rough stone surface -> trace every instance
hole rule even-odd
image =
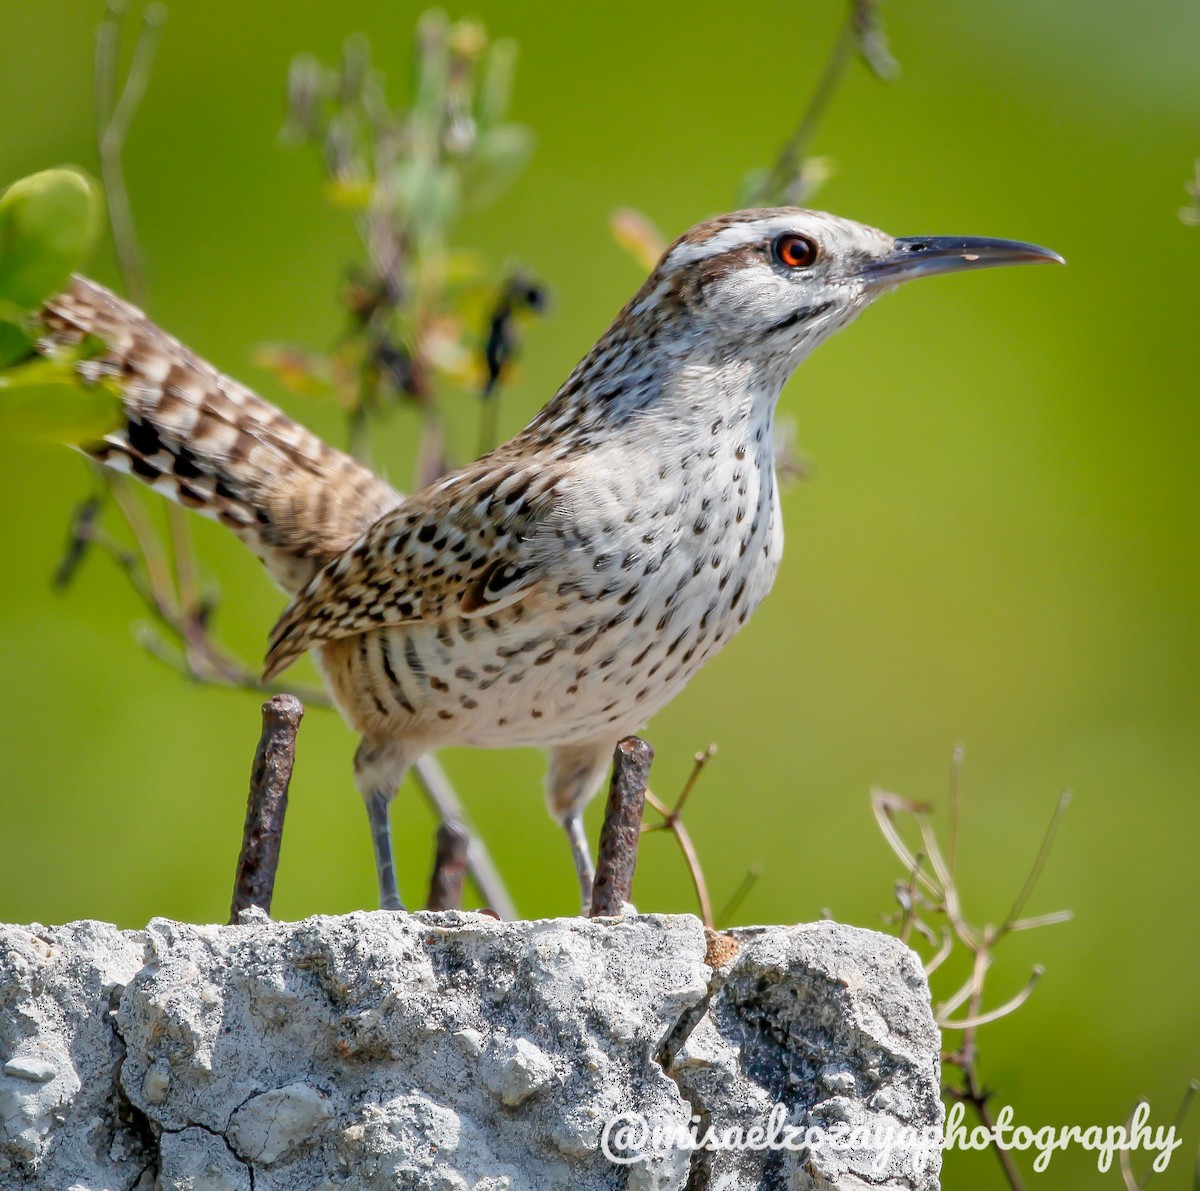
[[[938,1155],[878,1145],[796,1152],[780,1146],[691,1152],[669,1138],[767,1127],[773,1111],[792,1128],[939,1125],[938,1042],[920,964],[895,938],[829,923],[789,928],[747,928],[711,937],[689,916],[509,923],[456,913],[365,913],[286,924],[254,920],[234,927],[190,926],[159,919],[139,933],[88,921],[57,928],[0,926],[0,1188],[87,1191],[337,1191],[550,1191],[788,1188],[937,1188]],[[644,1123],[669,1144],[612,1125]]]
[[[139,936],[100,922],[83,922],[61,927],[0,927],[0,1155],[0,1188],[13,1188],[133,1188],[154,1159],[139,1130],[129,1124],[117,1092],[117,1077],[125,1050],[112,1022],[115,997],[143,966],[143,946]],[[43,1065],[54,1070],[50,1079],[33,1081],[24,1073]]]
[[[822,922],[790,928],[748,928],[729,933],[738,949],[713,971],[710,996],[681,1023],[667,1045],[667,1071],[709,1125],[749,1128],[768,1120],[775,1105],[785,1105],[788,1121],[803,1128],[819,1127],[829,1135],[841,1125],[850,1141],[857,1135],[896,1136],[900,1125],[918,1131],[941,1126],[939,1034],[931,1019],[925,973],[918,957],[894,937]],[[710,1186],[758,1187],[765,1172],[772,1188],[904,1187],[934,1185],[941,1159],[935,1147],[828,1146],[808,1154],[780,1148],[770,1154],[721,1150],[697,1155]]]

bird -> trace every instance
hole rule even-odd
[[[338,709],[359,738],[354,779],[367,808],[382,909],[402,910],[389,831],[391,803],[415,759],[440,746],[535,747],[547,751],[546,804],[567,835],[586,913],[595,874],[581,815],[604,779],[616,742],[641,730],[736,633],[766,597],[779,571],[784,541],[772,441],[782,386],[807,355],[883,295],[911,279],[997,266],[1065,261],[1037,244],[982,237],[896,237],[859,222],[804,208],[738,210],[700,222],[671,243],[640,288],[544,407],[512,439],[418,491],[405,495],[238,383],[222,375],[113,293],[78,275],[44,306],[38,352],[53,357],[76,351],[79,381],[115,388],[121,399],[120,425],[100,439],[78,445],[92,458],[229,527],[258,557],[290,600],[270,634],[263,675],[268,680],[311,652]]]

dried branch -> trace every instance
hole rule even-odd
[[[916,915],[918,890],[917,884],[921,866],[925,859],[924,854],[918,853],[913,859],[912,871],[908,880],[897,882],[896,897],[901,909],[901,917],[898,934],[901,941],[907,943],[911,932],[917,921]]]
[[[724,929],[757,883],[761,876],[763,870],[760,864],[755,863],[749,867],[742,880],[731,895],[727,903],[716,916],[717,929]]]
[[[1037,855],[1024,884],[997,933],[997,940],[1005,934],[1013,930],[1019,915],[1040,878],[1064,814],[1069,805],[1071,796],[1069,791],[1062,791],[1048,826],[1043,836]],[[1029,929],[1032,920],[1024,920],[1023,929]]]
[[[1123,1147],[1119,1152],[1119,1165],[1126,1191],[1145,1191],[1156,1172],[1152,1164],[1141,1179],[1137,1179],[1132,1169],[1131,1150]],[[1171,1127],[1176,1135],[1180,1134],[1192,1103],[1200,1091],[1200,1080],[1192,1079],[1185,1090]],[[1140,1100],[1125,1122],[1125,1132],[1127,1137],[1132,1135],[1134,1118],[1139,1110],[1146,1102]],[[1193,1173],[1193,1187],[1200,1187],[1200,1153],[1198,1153]]]
[[[700,917],[708,929],[715,929],[711,902],[702,866],[688,830],[681,817],[685,805],[707,763],[716,755],[716,745],[712,744],[702,752],[695,754],[693,768],[674,806],[670,808],[648,790],[646,800],[656,812],[662,816],[662,822],[644,826],[643,831],[668,830],[674,836],[683,855],[699,905]]]
[[[1044,973],[1044,968],[1038,964],[1033,970],[1028,982],[1022,990],[1009,1001],[994,1009],[968,1018],[953,1020],[945,1017],[946,1007],[942,1008],[942,1015],[938,1017],[938,1026],[944,1030],[963,1030],[972,1029],[984,1024],[996,1021],[1010,1014],[1023,1005]]]
[[[288,790],[294,764],[296,735],[305,708],[293,695],[275,695],[262,706],[262,732],[252,768],[243,837],[236,873],[229,922],[235,925],[241,912],[253,906],[268,914],[271,908],[287,804]]]
[[[128,293],[136,305],[144,307],[146,299],[145,279],[123,167],[123,153],[125,141],[147,86],[166,14],[165,6],[158,3],[148,5],[144,11],[128,74],[118,93],[116,79],[121,30],[127,6],[126,0],[109,0],[105,16],[97,30],[95,62],[95,102],[97,147],[112,233],[120,270]]]
[[[924,967],[925,974],[928,978],[938,969],[953,950],[954,938],[950,930],[943,928],[939,949],[930,959],[926,961]]]
[[[103,491],[90,495],[77,505],[69,521],[67,543],[52,580],[53,588],[60,591],[68,587],[82,563],[98,531],[97,522],[103,508]]]
[[[962,1042],[958,1052],[943,1056],[943,1063],[957,1067],[962,1072],[963,1082],[960,1088],[944,1087],[944,1092],[972,1107],[981,1123],[994,1135],[995,1120],[989,1105],[990,1094],[983,1089],[978,1070],[978,1055],[976,1045],[976,1025],[968,1024],[964,1029]],[[981,948],[975,952],[971,983],[970,1007],[967,1021],[978,1019],[984,991],[985,975],[991,961],[990,952]],[[992,1143],[992,1148],[1012,1191],[1023,1191],[1023,1182],[1010,1152]]]
[[[962,766],[965,760],[965,747],[959,743],[952,751],[949,786],[948,815],[947,869],[951,877],[954,877],[956,867],[960,811],[961,777]]]
[[[906,870],[905,879],[896,881],[895,896],[900,911],[891,920],[903,940],[910,943],[914,932],[936,949],[925,965],[927,974],[935,972],[958,945],[969,953],[972,960],[969,978],[937,1004],[934,1016],[941,1030],[962,1032],[958,1047],[943,1056],[945,1066],[959,1072],[959,1083],[945,1085],[944,1092],[970,1106],[982,1124],[990,1128],[994,1122],[979,1074],[977,1029],[1017,1011],[1028,999],[1044,970],[1037,965],[1020,993],[991,1010],[984,1007],[986,979],[1001,939],[1014,932],[1065,921],[1071,915],[1064,911],[1028,918],[1019,917],[1040,879],[1070,797],[1060,796],[1029,872],[1001,925],[974,926],[964,915],[955,874],[960,818],[960,779],[964,753],[960,745],[953,753],[950,776],[950,806],[948,844],[944,852],[933,828],[930,807],[880,790],[872,794],[872,809],[883,836]],[[1019,1191],[1023,1184],[1010,1152],[993,1146],[1009,1186]],[[914,850],[906,841],[898,823],[902,816],[914,820],[922,847]],[[923,918],[939,914],[946,922],[938,933]],[[962,1017],[951,1016],[962,1006],[966,1007]]]
[[[467,859],[468,871],[485,904],[502,920],[514,920],[519,917],[516,907],[482,839],[473,829],[455,790],[435,756],[426,755],[414,763],[413,770],[420,787],[442,822],[455,824],[468,833]]]
[[[896,73],[897,65],[888,52],[877,13],[877,0],[851,0],[850,8],[811,95],[796,126],[771,169],[748,180],[747,205],[802,205],[823,179],[825,171],[818,160],[809,157],[809,148],[840,84],[846,68],[856,51],[877,77],[888,80]]]

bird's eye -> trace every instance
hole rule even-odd
[[[779,263],[790,269],[795,269],[810,266],[815,262],[818,252],[816,243],[805,237],[793,234],[783,234],[776,239],[773,246],[773,252]]]

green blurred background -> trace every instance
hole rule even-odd
[[[1175,217],[1200,139],[1200,7],[1182,0],[960,3],[928,0],[883,10],[902,75],[888,85],[853,67],[813,148],[839,164],[815,203],[900,234],[969,232],[1037,240],[1065,254],[1071,268],[1002,271],[923,282],[889,298],[807,364],[783,396],[814,474],[785,493],[788,551],[775,593],[745,631],[650,728],[658,791],[677,790],[698,747],[720,744],[687,813],[718,906],[754,861],[766,867],[737,921],[805,922],[827,907],[842,921],[878,926],[899,872],[868,810],[872,785],[945,805],[951,746],[967,744],[961,862],[968,914],[1003,918],[1061,787],[1076,796],[1030,913],[1073,907],[1075,921],[1007,941],[989,985],[993,1004],[1018,990],[1035,961],[1048,973],[1024,1010],[981,1033],[984,1077],[1024,1123],[1119,1123],[1143,1094],[1162,1123],[1200,1067],[1200,567],[1196,550],[1200,235]],[[70,511],[88,488],[85,467],[65,450],[5,441],[0,444],[0,684],[0,920],[56,922],[89,916],[137,927],[153,915],[221,921],[226,911],[259,715],[255,696],[190,686],[135,647],[129,628],[143,613],[123,579],[97,555],[63,598],[49,591]],[[475,3],[470,11],[521,44],[514,113],[539,136],[534,163],[499,204],[462,224],[460,243],[526,266],[552,288],[553,312],[529,332],[521,372],[503,400],[502,430],[515,431],[551,393],[642,278],[606,230],[613,207],[641,207],[669,234],[733,205],[743,173],[773,160],[823,62],[844,11],[836,1],[634,4]],[[346,34],[365,31],[403,99],[416,7],[397,3],[176,1],[125,159],[158,322],[335,440],[341,423],[334,408],[286,396],[249,358],[264,340],[327,346],[340,328],[335,282],[356,249],[348,223],[323,201],[312,155],[277,147],[287,63],[300,50],[333,61]],[[92,169],[91,53],[100,0],[0,3],[0,183],[67,160]],[[365,819],[351,781],[352,737],[333,713],[312,711],[302,729],[275,911],[285,918],[371,906],[375,890]],[[443,757],[526,916],[571,913],[575,880],[560,833],[543,812],[537,754],[451,752]],[[218,632],[254,660],[282,600],[232,538],[198,523],[200,553],[226,593]],[[690,886],[671,840],[647,838],[634,891],[641,910],[691,910]],[[411,788],[395,804],[402,888],[416,901],[428,876],[432,820]],[[1079,1151],[1057,1156],[1033,1186],[1120,1185]],[[414,420],[398,414],[381,440],[396,483],[410,475]],[[948,1185],[992,1186],[993,1158],[952,1155]],[[475,443],[475,405],[451,395],[451,438],[460,457]],[[1188,1147],[1156,1185],[1187,1186]],[[91,271],[115,282],[109,255]]]

